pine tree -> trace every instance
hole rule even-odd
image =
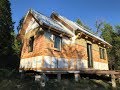
[[[82,26],[83,26],[83,24],[81,20],[79,19],[77,19],[76,22],[77,23]]]
[[[0,0],[0,67],[4,68],[8,67],[12,67],[15,65],[12,65],[14,61],[13,58],[14,54],[13,56],[14,51],[13,46],[14,46],[14,42],[15,38],[13,37],[15,37],[14,28],[13,24],[14,24],[12,20],[11,14],[11,10],[10,5],[11,5],[9,1],[10,0]]]
[[[115,26],[115,30],[110,24],[105,23],[104,24],[103,28],[101,28],[102,33],[101,34],[101,35],[105,41],[106,41],[112,45],[112,48],[108,49],[107,48],[108,53],[109,65],[110,69],[118,69],[116,70],[120,69],[120,36],[118,32],[120,30],[119,27],[120,26]]]
[[[104,23],[104,25],[102,29],[101,27],[102,34],[101,35],[105,41],[106,41],[111,44],[112,44],[112,36],[114,32],[113,28],[110,24]]]
[[[86,25],[79,19],[77,19],[76,22],[78,24],[84,28],[85,30],[93,34],[94,34],[91,28]]]
[[[22,26],[24,19],[25,16],[20,19],[22,20],[20,20],[18,25],[17,28],[18,34],[19,32],[19,31],[22,27]]]
[[[116,25],[115,28],[115,33],[113,37],[113,46],[115,59],[115,66],[114,64],[115,69],[116,69],[120,70],[120,26],[118,25]]]
[[[117,32],[120,37],[120,25],[116,25],[115,28],[116,34]]]

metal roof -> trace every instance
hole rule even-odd
[[[104,43],[110,46],[113,46],[111,45],[107,42],[98,36],[95,35],[89,32],[87,31],[89,30],[85,30],[87,29],[82,26],[78,24],[77,23],[70,20],[65,17],[60,15],[57,13],[52,12],[54,13],[54,14],[60,18],[69,25],[75,30],[79,30],[84,33],[99,40]]]
[[[56,21],[51,18],[44,15],[32,9],[30,9],[30,13],[32,13],[35,18],[41,23],[44,23],[46,25],[56,29],[60,31],[70,35],[73,36],[74,36],[74,33],[73,33],[62,25]]]
[[[42,23],[55,29],[64,33],[68,34],[73,37],[74,35],[75,37],[75,33],[74,33],[63,25],[63,24],[56,20],[53,20],[53,19],[42,14],[32,9],[30,9],[26,15],[25,20],[27,16],[30,12],[39,22],[40,23]],[[81,30],[79,31],[83,32],[88,35],[95,38],[108,45],[111,46],[110,44],[101,38],[87,31],[86,28],[85,28],[70,20],[65,17],[58,14],[59,13],[53,13],[56,15],[60,18],[75,30]]]

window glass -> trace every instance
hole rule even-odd
[[[101,59],[105,59],[105,49],[101,48],[99,48],[100,58]]]
[[[105,51],[106,50],[102,49],[102,52],[103,56],[102,54],[104,60],[105,58]]]
[[[57,48],[59,51],[61,48],[61,37],[60,37],[56,35],[54,35],[54,48]]]

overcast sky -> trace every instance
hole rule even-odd
[[[35,10],[40,12],[44,14],[45,15],[50,16],[50,14],[54,11],[55,11],[60,14],[66,17],[71,20],[75,21],[79,18],[80,19],[87,25],[93,29],[95,29],[95,21],[98,20],[103,20],[113,25],[120,24],[120,0],[10,0],[11,4],[12,13],[13,21],[16,22],[15,25],[15,31],[20,19],[25,15],[30,8],[35,9]]]

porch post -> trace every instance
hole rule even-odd
[[[113,75],[115,74],[111,75],[111,79],[112,85],[113,90],[116,90],[116,86],[115,75]]]
[[[74,73],[75,81],[78,82],[80,78],[80,77],[79,73]]]
[[[62,80],[61,79],[61,74],[59,73],[58,72],[57,77],[58,81]]]

